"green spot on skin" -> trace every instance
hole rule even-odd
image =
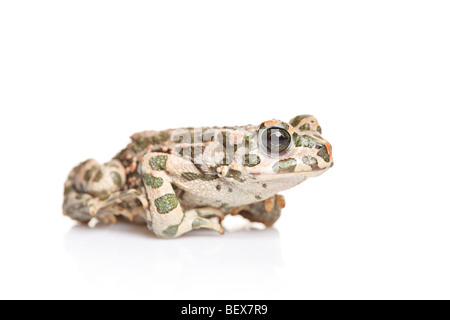
[[[110,196],[111,195],[107,194],[102,196],[98,199],[101,201],[104,201],[108,199]]]
[[[279,173],[287,173],[294,172],[295,168],[296,168],[297,162],[295,159],[291,158],[289,159],[287,159],[279,161],[273,165],[273,168],[274,172]]]
[[[150,137],[139,137],[139,138],[135,140],[134,144],[132,145],[132,149],[136,152],[142,151],[142,150],[146,149],[149,145],[153,145],[160,144],[165,141],[167,141],[170,137],[168,133],[164,131],[163,131],[158,134]]]
[[[192,161],[195,157],[203,155],[205,147],[206,146],[191,146],[189,150],[189,148],[186,150],[187,152],[188,153],[184,152],[183,153],[184,156],[185,154],[189,156]]]
[[[197,173],[185,172],[186,173],[182,173],[181,176],[185,179],[189,181],[191,181],[195,180],[200,179],[201,175],[202,174]]]
[[[310,129],[310,124],[305,124],[300,127],[299,126],[299,130],[309,131]]]
[[[84,176],[84,180],[87,182],[90,181],[91,178],[94,172],[98,169],[97,166],[93,166],[93,167],[86,171]]]
[[[71,185],[66,187],[65,187],[64,191],[64,195],[66,195],[73,191],[73,186]]]
[[[261,200],[263,198],[259,195],[257,195],[254,197],[258,200]]]
[[[250,134],[245,136],[244,139],[244,146],[249,152],[258,148],[258,144],[257,139],[256,132],[254,132]]]
[[[120,174],[117,172],[113,171],[111,172],[110,173],[110,177],[112,178],[113,182],[116,186],[121,187],[122,183],[122,180]]]
[[[132,146],[133,151],[137,152],[141,151],[145,149],[145,146],[143,145],[137,144],[139,143],[134,143]]]
[[[178,206],[178,200],[175,194],[167,194],[163,196],[154,200],[155,205],[157,209],[157,210],[160,214],[164,214],[168,213],[174,209]]]
[[[216,187],[217,191],[221,191],[222,188],[221,185],[217,185]]]
[[[322,129],[319,125],[316,130],[318,132],[321,134],[322,134]]]
[[[222,133],[221,131],[222,140],[222,144],[225,149],[228,145],[232,144],[231,143],[230,132],[228,131],[223,131]]]
[[[203,174],[197,173],[186,172],[181,174],[181,176],[185,179],[189,181],[200,180],[205,181],[209,181],[213,180],[218,179],[218,177],[215,173],[215,175]]]
[[[210,181],[215,180],[219,178],[217,174],[213,175],[210,175],[206,174],[202,176],[201,179],[203,181]]]
[[[245,181],[245,178],[242,177],[242,173],[239,171],[233,169],[229,169],[228,174],[227,172],[226,177],[232,178],[237,181],[242,183],[243,182]]]
[[[199,130],[194,128],[184,128],[184,130],[190,131],[182,135],[173,137],[173,142],[180,143],[186,143],[188,144],[199,143],[203,141],[202,133],[203,132]]]
[[[151,188],[156,189],[162,186],[164,181],[163,180],[162,178],[156,177],[150,174],[145,174],[143,180],[144,178],[144,183],[148,186],[153,187]]]
[[[169,237],[173,237],[177,234],[179,225],[174,225],[170,226],[163,231],[163,234]]]
[[[314,158],[309,156],[304,156],[302,159],[303,163],[306,165],[307,165],[311,166],[312,170],[320,169],[318,167],[318,163],[317,159]]]
[[[260,165],[261,160],[259,156],[252,154],[246,154],[244,160],[244,165],[249,167],[253,167],[258,165],[259,163]]]
[[[95,176],[93,180],[94,182],[98,182],[103,178],[103,174],[102,171],[99,170]]]
[[[199,228],[206,223],[205,222],[203,219],[197,218],[193,221],[192,226],[193,229],[197,229]]]
[[[290,121],[290,124],[294,127],[295,127],[303,120],[309,117],[311,117],[311,115],[301,115],[297,116]]]
[[[317,154],[318,156],[323,158],[324,160],[324,161],[328,162],[330,161],[330,157],[328,152],[326,148],[327,147],[322,147]]]
[[[312,137],[307,135],[302,135],[304,136],[298,136],[296,142],[296,146],[298,147],[315,148],[324,146]]]
[[[233,160],[233,158],[234,152],[228,152],[230,153],[226,153],[224,157],[219,163],[221,165],[226,165],[226,166],[231,164]]]
[[[163,170],[166,168],[166,164],[168,157],[164,155],[160,155],[162,156],[157,156],[150,158],[149,163],[152,169],[155,170]]]

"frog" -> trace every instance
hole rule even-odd
[[[63,214],[81,223],[101,222],[105,224],[117,223],[118,219],[124,218],[134,222],[145,224],[157,237],[165,239],[176,238],[195,229],[208,229],[223,234],[222,220],[229,215],[237,215],[270,228],[277,221],[286,205],[285,199],[279,192],[295,187],[309,178],[320,176],[334,165],[331,145],[322,135],[322,129],[314,115],[297,115],[289,121],[269,120],[256,125],[221,127],[186,128],[142,131],[131,136],[131,142],[108,162],[102,164],[92,158],[80,163],[71,170],[64,185]]]

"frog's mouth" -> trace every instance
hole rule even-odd
[[[295,172],[292,174],[297,175],[301,175],[307,177],[316,177],[321,175],[330,168],[325,168],[323,169],[318,169],[310,171],[300,172]]]
[[[268,178],[269,179],[276,179],[280,177],[286,178],[293,177],[316,177],[321,175],[329,169],[331,167],[326,167],[328,168],[317,169],[309,171],[305,171],[281,172],[258,172],[252,173],[252,175],[257,176],[263,176]]]

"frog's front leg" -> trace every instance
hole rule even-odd
[[[174,238],[192,230],[202,228],[215,230],[222,234],[224,231],[219,221],[212,217],[220,217],[221,214],[217,208],[214,213],[210,207],[192,209],[187,211],[183,210],[173,189],[171,175],[179,174],[180,167],[185,171],[192,170],[193,173],[197,170],[193,164],[178,156],[161,153],[149,153],[142,158],[139,168],[139,172],[142,178],[144,184],[149,205],[149,209],[146,218],[150,229],[158,236],[164,238]]]
[[[281,215],[281,211],[285,206],[285,200],[284,196],[280,195],[275,195],[263,201],[262,201],[248,205],[236,207],[231,210],[231,215],[240,215],[249,220],[253,222],[258,222],[262,223],[268,227],[272,226],[278,219]]]

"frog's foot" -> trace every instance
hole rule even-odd
[[[113,214],[109,214],[111,215],[105,215],[97,218],[97,220],[102,222],[103,224],[108,225],[113,224],[117,224],[118,221],[117,220],[116,216]],[[91,223],[88,224],[91,226]],[[96,220],[92,220],[90,221],[94,221]]]
[[[182,213],[181,208],[179,209],[167,214],[163,217],[158,217],[153,214],[153,219],[149,225],[152,230],[158,237],[165,238],[175,238],[192,230],[199,229],[208,229],[216,231],[223,235],[224,230],[217,216],[206,218],[200,216],[200,214],[210,214],[211,212],[210,208],[202,208],[192,209]],[[181,213],[181,220],[178,219]]]
[[[118,192],[98,198],[86,193],[80,193],[73,190],[66,196],[63,208],[64,214],[69,216],[72,218],[81,222],[88,222],[92,219],[95,218],[107,225],[117,223],[117,216],[123,216],[133,222],[137,216],[146,215],[144,210],[148,205],[146,198],[141,193],[134,189],[129,189],[131,190]]]
[[[231,212],[232,215],[240,215],[249,220],[253,222],[258,222],[262,223],[268,227],[272,226],[278,219],[281,215],[281,211],[285,206],[285,200],[284,196],[280,195],[276,195],[261,202],[259,202],[248,205],[237,207],[232,209]]]
[[[180,204],[177,196],[172,185],[171,174],[176,174],[179,167],[195,172],[196,168],[192,163],[187,161],[182,158],[162,153],[147,153],[141,160],[138,171],[144,183],[147,198],[150,205],[147,211],[146,220],[150,229],[158,236],[162,238],[174,238],[192,230],[201,228],[214,230],[222,234],[224,230],[221,225],[219,220],[223,217],[223,213],[218,209],[207,207],[197,208],[184,211]]]
[[[100,221],[106,225],[115,224],[118,222],[117,216],[122,216],[126,218],[131,221],[134,221],[136,217],[130,210],[119,205],[111,205],[101,208],[93,217],[93,219],[96,219]]]
[[[211,214],[210,208],[199,208],[186,211],[182,219],[179,224],[171,225],[159,226],[153,225],[153,231],[159,236],[164,238],[168,238],[177,237],[192,230],[199,229],[208,229],[216,231],[223,235],[224,230],[217,218],[217,216],[209,218],[204,218],[199,215],[205,213]]]

